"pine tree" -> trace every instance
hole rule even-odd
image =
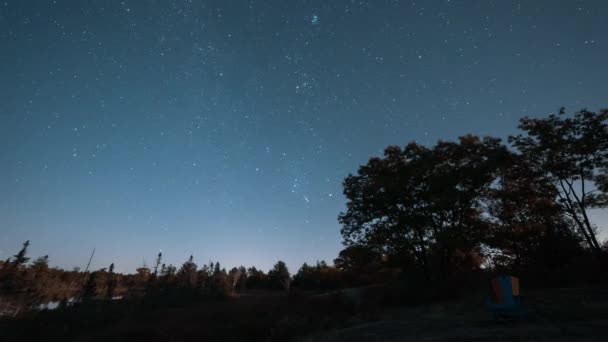
[[[20,271],[25,265],[29,259],[26,255],[27,253],[27,249],[30,244],[28,239],[23,245],[22,249],[15,255],[11,258],[7,259],[7,265],[3,267],[2,272],[0,272],[0,292],[7,293],[13,293],[17,291],[25,290],[25,274]],[[8,264],[9,260],[11,264]]]
[[[290,283],[291,279],[290,274],[286,265],[283,261],[279,261],[274,265],[273,269],[268,272],[268,277],[270,281],[272,286],[276,288],[282,288],[289,291]]]
[[[108,271],[106,287],[106,292],[105,297],[110,300],[113,298],[115,289],[116,287],[116,281],[114,271],[114,263],[112,263],[109,267]]]
[[[28,239],[23,245],[22,249],[14,256],[13,257],[14,259],[12,264],[14,268],[21,266],[28,262],[30,258],[26,257],[27,251],[27,249],[31,243]]]
[[[157,257],[156,264],[154,270],[154,276],[155,278],[158,274],[158,270],[160,263],[161,265],[162,257],[162,252],[159,252]]]
[[[155,283],[157,283],[159,267],[161,263],[162,259],[162,252],[159,251],[158,255],[157,256],[156,262],[153,273],[151,275],[148,279],[147,284],[147,291],[149,291],[154,287]]]

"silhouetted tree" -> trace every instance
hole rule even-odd
[[[546,269],[552,269],[565,263],[574,256],[579,255],[582,251],[580,238],[569,228],[575,226],[571,219],[566,216],[561,205],[555,201],[557,194],[553,185],[545,178],[545,172],[536,168],[530,164],[527,158],[519,155],[511,155],[512,160],[508,167],[502,171],[499,182],[490,191],[487,204],[488,212],[494,219],[491,236],[487,241],[489,246],[498,249],[491,258],[491,262],[496,266],[519,270],[536,264],[537,270]]]
[[[244,291],[246,289],[247,283],[247,271],[245,267],[244,266],[240,266],[239,269],[239,278],[237,281],[237,287],[240,292]]]
[[[317,261],[316,265],[310,266],[305,262],[293,277],[292,287],[295,288],[321,290],[334,289],[342,286],[344,278],[344,272],[343,272],[332,266],[327,265],[324,261]]]
[[[148,278],[147,283],[147,287],[146,292],[148,292],[158,290],[159,284],[158,285],[159,272],[159,268],[161,264],[162,258],[162,252],[159,251],[155,264],[153,271]]]
[[[361,245],[351,245],[340,251],[338,256],[334,261],[335,267],[343,271],[348,271],[360,273],[377,271],[380,267],[381,258],[381,254],[369,247]]]
[[[197,272],[197,265],[193,261],[193,256],[191,255],[188,260],[184,263],[180,269],[177,274],[178,282],[180,286],[193,288],[196,286],[197,278],[196,280]]]
[[[573,117],[566,117],[563,107],[557,115],[553,114],[546,118],[535,119],[526,117],[521,119],[519,127],[526,133],[510,137],[512,143],[527,160],[531,166],[544,173],[546,178],[553,186],[559,202],[578,228],[581,235],[585,240],[590,248],[598,252],[601,248],[596,236],[595,228],[591,223],[587,212],[588,208],[599,208],[608,206],[608,196],[606,191],[608,174],[608,110],[601,110],[598,114],[584,109],[575,113]]]
[[[262,288],[267,286],[267,275],[261,270],[259,270],[255,267],[250,267],[247,271],[247,285],[246,283],[247,288],[253,289],[257,289]]]
[[[13,258],[12,264],[15,268],[24,266],[29,260],[30,258],[26,257],[27,253],[27,249],[30,245],[30,241],[28,239],[27,241],[23,243],[23,247],[22,248]]]
[[[224,298],[228,296],[232,293],[234,289],[232,280],[230,276],[226,273],[225,269],[220,269],[220,263],[216,261],[214,268],[213,273],[210,278],[210,281],[207,283],[206,292],[208,296]]]
[[[154,270],[154,276],[155,278],[158,274],[159,265],[161,264],[162,258],[162,252],[159,252],[156,260],[156,264]]]
[[[8,294],[16,292],[24,292],[28,290],[25,285],[25,273],[26,271],[25,266],[30,258],[27,255],[27,249],[31,242],[27,240],[19,252],[10,259],[10,258],[6,260],[7,265],[0,272],[0,293],[6,293]]]
[[[163,267],[163,268],[161,272],[161,276],[167,280],[175,276],[177,270],[176,267],[171,264],[167,265],[169,266]]]
[[[289,291],[291,281],[290,274],[286,265],[283,261],[278,261],[274,266],[268,273],[268,277],[271,287],[276,288],[281,288]]]
[[[470,135],[459,138],[459,142],[439,142],[431,149],[411,142],[404,149],[394,146],[388,147],[383,158],[371,158],[367,165],[361,166],[356,176],[350,175],[344,180],[344,193],[348,199],[346,212],[340,215],[339,219],[343,226],[341,231],[346,246],[362,245],[378,253],[399,256],[411,255],[422,268],[427,278],[431,276],[430,271],[436,269],[439,276],[448,273],[451,266],[450,261],[455,253],[467,252],[479,247],[488,228],[488,219],[483,215],[485,194],[497,177],[498,172],[506,161],[509,153],[499,139],[489,138],[482,139]],[[410,258],[400,257],[404,261]]]
[[[105,298],[110,300],[113,298],[117,283],[116,278],[114,272],[114,263],[112,263],[109,267],[106,282],[106,287]]]

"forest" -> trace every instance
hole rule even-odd
[[[347,209],[338,215],[344,247],[331,264],[324,261],[303,265],[292,274],[284,262],[279,261],[267,272],[251,265],[226,268],[218,262],[200,263],[191,256],[181,265],[164,264],[161,252],[151,267],[142,266],[133,274],[118,274],[113,264],[98,270],[65,270],[49,266],[50,256],[31,258],[28,253],[29,240],[0,266],[0,341],[61,337],[77,340],[104,340],[110,337],[120,340],[184,340],[195,336],[215,340],[287,340],[375,319],[387,308],[404,306],[415,307],[459,299],[483,309],[483,302],[472,299],[487,293],[489,278],[505,274],[519,277],[524,291],[568,288],[587,289],[591,293],[608,285],[608,242],[598,226],[590,212],[608,207],[608,108],[596,112],[583,109],[571,114],[562,109],[546,117],[519,119],[519,132],[504,141],[498,138],[463,135],[456,141],[439,141],[431,147],[412,142],[404,146],[388,146],[383,156],[373,157],[342,182]]]

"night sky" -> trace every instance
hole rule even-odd
[[[50,255],[51,264],[68,268],[85,265],[92,248],[96,247],[95,269],[115,262],[119,271],[132,271],[145,261],[150,266],[161,249],[167,263],[181,264],[191,253],[199,264],[218,259],[224,266],[255,265],[266,270],[282,258],[294,272],[304,261],[333,260],[342,247],[337,218],[345,204],[341,183],[346,175],[391,144],[403,145],[411,141],[427,144],[469,133],[504,137],[514,132],[521,116],[544,116],[564,105],[570,112],[585,107],[594,110],[608,106],[608,1],[337,1],[194,1],[92,1],[0,1],[0,259],[17,253],[23,241],[31,239],[31,256]],[[608,214],[596,211],[593,222],[607,227]]]

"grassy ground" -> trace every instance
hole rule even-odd
[[[122,301],[102,304],[95,303],[65,310],[35,313],[15,319],[0,320],[0,341],[140,341],[363,341],[606,341],[605,330],[608,325],[608,290],[594,289],[557,289],[526,292],[523,299],[530,312],[529,316],[519,321],[496,321],[484,309],[482,297],[475,296],[453,301],[413,306],[389,307],[374,300],[359,300],[357,291],[343,295],[329,294],[265,292],[249,292],[237,298],[209,301]]]

